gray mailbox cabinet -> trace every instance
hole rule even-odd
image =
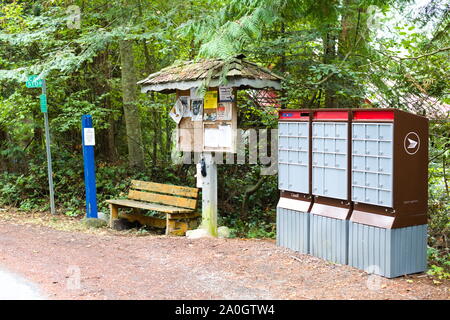
[[[348,196],[347,191],[347,163],[348,159],[347,148],[348,141],[347,136],[348,128],[348,124],[344,122],[332,122],[316,121],[312,123],[312,193],[316,195],[346,200]],[[339,180],[339,184],[335,183]]]
[[[349,181],[348,177],[349,167],[349,111],[345,109],[313,110],[311,115],[312,129],[312,194],[314,198],[314,202],[310,211],[310,252],[315,256],[337,263],[346,264],[348,260],[348,252],[349,218],[351,211],[349,195]]]
[[[309,183],[309,122],[291,121],[293,122],[280,122],[279,127],[279,141],[278,145],[279,151],[278,157],[279,161],[279,189],[301,193],[308,193]]]
[[[277,244],[302,253],[309,253],[310,247],[310,215],[309,213],[312,202],[310,193],[311,183],[311,149],[310,140],[311,134],[310,111],[301,112],[297,110],[281,112],[278,131],[279,136],[278,147],[278,161],[279,185],[282,195],[277,206]]]
[[[392,207],[393,201],[393,194],[392,190],[393,184],[393,123],[376,123],[369,122],[365,123],[352,123],[352,201],[382,206],[388,207]]]

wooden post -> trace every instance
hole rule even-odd
[[[206,229],[211,236],[217,237],[217,165],[214,160],[211,153],[204,153],[203,156],[206,166],[206,177],[203,177],[202,200],[202,222],[200,228]]]

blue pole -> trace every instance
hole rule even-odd
[[[83,147],[84,169],[85,184],[86,196],[86,218],[98,218],[97,211],[96,189],[95,168],[94,151],[94,147],[93,143],[89,143],[86,146],[85,133],[85,128],[93,128],[92,115],[82,115],[82,143]]]

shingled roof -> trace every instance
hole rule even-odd
[[[261,89],[266,88],[281,89],[281,81],[283,78],[270,71],[269,69],[261,67],[254,63],[244,60],[243,54],[230,59],[208,59],[178,63],[174,64],[148,76],[147,78],[138,82],[142,87],[142,92],[157,91],[168,93],[174,92],[177,90],[185,90],[196,87],[206,83],[210,87],[215,87],[224,84],[222,79],[226,78],[226,85],[243,89]]]
[[[430,96],[424,92],[411,93],[401,88],[398,83],[390,80],[386,80],[382,83],[391,91],[391,96],[388,96],[381,91],[378,87],[371,83],[367,84],[368,92],[366,97],[367,103],[373,106],[378,106],[382,108],[397,108],[405,110],[415,114],[421,115],[433,120],[444,120],[448,121],[450,117],[450,105],[443,102],[436,98]]]

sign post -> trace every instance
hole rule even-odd
[[[82,115],[82,143],[83,147],[84,169],[85,184],[86,196],[86,218],[98,218],[97,206],[96,191],[95,166],[94,154],[95,136],[95,132],[93,127],[92,116],[90,115]]]
[[[210,235],[217,237],[217,165],[212,154],[208,152],[203,154],[204,163],[206,176],[203,176],[202,201],[202,221],[201,228],[207,230]]]
[[[40,104],[41,110],[44,115],[44,121],[46,141],[46,148],[48,171],[48,176],[50,196],[50,208],[52,214],[56,214],[54,196],[53,176],[52,169],[52,162],[50,144],[50,136],[48,116],[47,99],[46,88],[46,84],[45,79],[39,79],[37,75],[29,76],[26,82],[26,88],[42,88],[42,93],[40,96]]]

